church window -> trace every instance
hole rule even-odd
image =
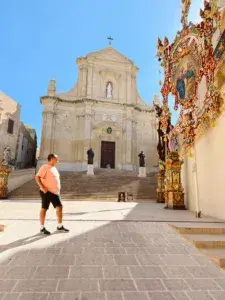
[[[112,98],[113,88],[112,82],[108,81],[110,82],[107,82],[106,87],[106,98]]]
[[[9,134],[13,134],[14,125],[14,121],[11,119],[9,119],[8,122],[8,127],[7,131]]]

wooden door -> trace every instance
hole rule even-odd
[[[101,168],[107,168],[107,165],[111,165],[109,166],[114,169],[115,167],[115,142],[102,141],[101,144]]]

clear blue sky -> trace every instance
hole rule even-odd
[[[138,88],[141,96],[148,103],[152,102],[154,94],[159,92],[159,65],[155,56],[157,38],[167,36],[171,41],[174,37],[176,32],[180,27],[181,0],[163,0],[159,1],[149,0],[116,0],[112,1],[98,0],[40,0],[36,1],[26,0],[0,0],[0,35],[1,39],[0,54],[0,90],[9,95],[22,105],[22,120],[37,130],[38,138],[40,142],[42,119],[42,108],[40,102],[40,96],[45,95],[49,81],[53,76],[56,80],[57,91],[63,92],[68,90],[76,83],[77,77],[76,58],[97,50],[107,47],[108,43],[106,37],[110,35],[115,38],[113,45],[116,49],[135,62],[140,68],[138,79]],[[190,17],[191,21],[196,21],[202,0],[193,0]]]

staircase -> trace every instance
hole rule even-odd
[[[81,200],[106,201],[118,201],[118,192],[133,193],[133,201],[148,201],[156,199],[156,174],[150,174],[145,178],[138,178],[138,174],[130,171],[106,169],[97,169],[95,172],[95,176],[87,176],[85,172],[80,173],[64,172],[60,172],[61,178],[62,190],[61,192],[63,200],[76,200],[83,201]],[[11,193],[10,198],[15,200],[24,199],[34,200],[39,198],[39,189],[34,179]]]
[[[204,226],[204,228],[202,224],[198,226],[200,227],[195,227],[196,225],[192,227],[189,226],[187,227],[181,225],[179,226],[171,226],[174,230],[180,234],[191,243],[200,251],[207,256],[217,265],[222,268],[225,268],[225,227],[222,227],[221,224],[208,224]]]

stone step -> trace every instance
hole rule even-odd
[[[72,199],[75,200],[87,200],[92,199],[103,201],[108,200],[113,201],[117,201],[118,193],[121,192],[125,192],[132,193],[135,201],[138,200],[149,201],[152,199],[156,199],[156,180],[155,176],[151,176],[144,178],[138,178],[136,173],[130,171],[112,170],[102,170],[98,169],[95,176],[87,176],[85,172],[79,173],[65,172],[61,172],[61,179],[62,189],[61,194],[63,199],[68,200]],[[13,191],[10,196],[10,199],[39,199],[39,189],[34,179],[21,187]]]
[[[82,202],[80,201],[92,202],[90,201],[97,202],[117,202],[119,198],[115,197],[99,197],[101,198],[97,197],[93,196],[94,197],[62,197],[62,200],[66,202],[68,202],[73,201],[71,202],[77,201]],[[28,198],[20,197],[15,197],[10,198],[10,200],[15,201],[38,201],[41,199],[37,196],[35,197],[26,197]],[[139,198],[135,199],[134,197],[133,201],[129,200],[125,201],[128,202],[143,203],[147,203],[154,202],[154,204],[156,200],[154,197],[153,199],[149,198]]]
[[[210,227],[192,227],[190,226],[186,227],[181,225],[181,226],[170,225],[170,227],[171,227],[180,234],[189,234],[206,235],[204,234],[212,235],[216,235],[225,234],[225,228],[218,224],[220,226]],[[200,226],[202,226],[201,224]],[[207,224],[206,226],[208,226]]]
[[[183,237],[185,238],[196,246],[197,248],[202,249],[215,249],[224,248],[225,250],[225,234],[184,234]]]
[[[170,224],[170,227],[180,234],[186,239],[193,244],[204,254],[208,256],[213,262],[222,268],[225,268],[225,227],[222,226],[225,224],[213,223],[190,223],[186,224],[184,223],[178,225]]]
[[[84,195],[77,194],[73,194],[69,193],[71,194],[62,194],[62,200],[69,200],[76,201],[93,199],[102,201],[103,200],[117,201],[118,199],[117,195],[113,195],[101,194],[103,195],[97,194],[82,194]],[[12,200],[36,200],[40,198],[38,193],[30,195],[31,194],[25,195],[13,195],[9,198]],[[155,197],[151,198],[150,196],[142,195],[133,195],[133,200],[136,201],[144,201],[142,200],[148,201],[146,200],[152,201],[154,200],[155,202]]]
[[[216,264],[222,268],[225,268],[225,249],[201,249],[201,252],[206,255]]]

